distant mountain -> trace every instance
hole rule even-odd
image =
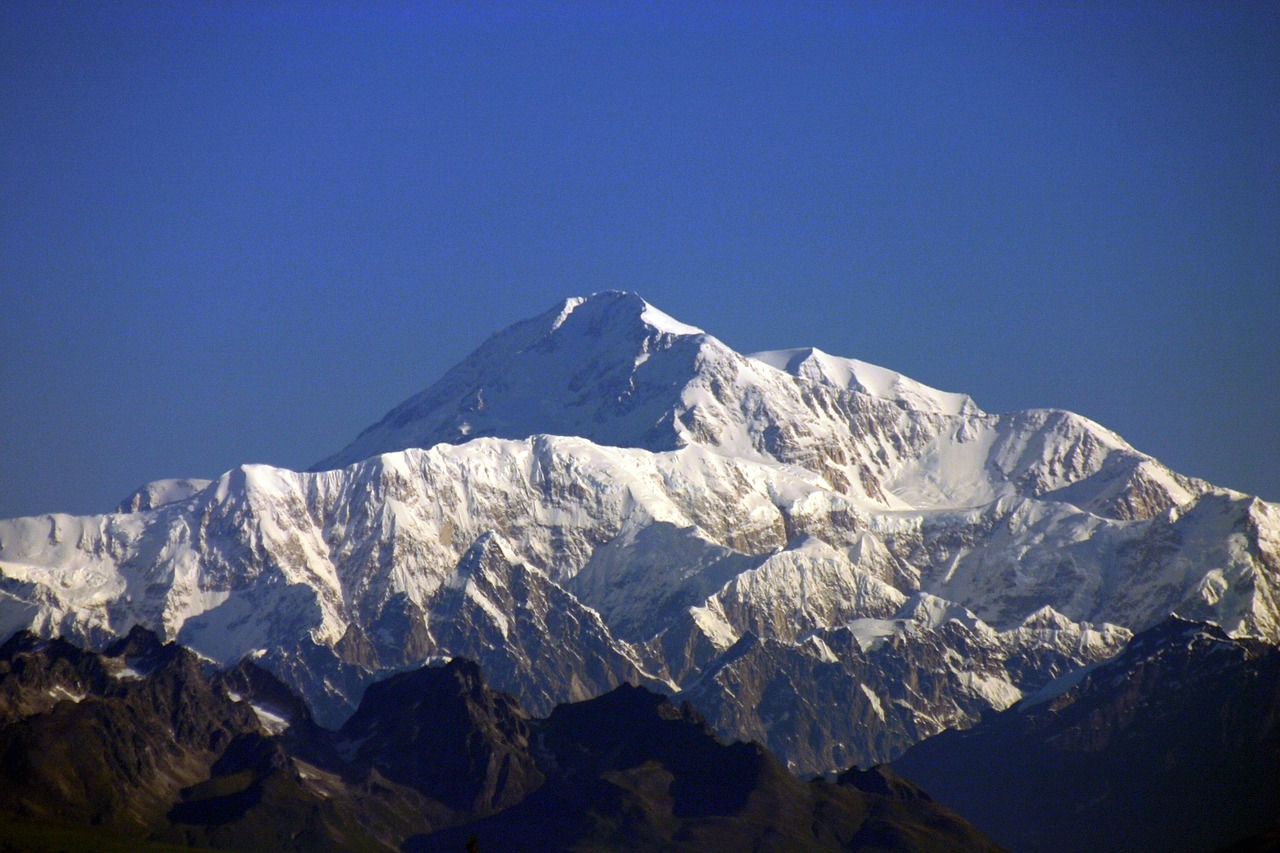
[[[642,689],[625,685],[599,698],[556,708],[547,720],[534,724],[535,753],[549,770],[547,784],[520,804],[479,821],[409,842],[408,851],[450,851],[475,838],[481,849],[543,851],[570,849],[695,851],[784,850],[997,850],[991,843],[909,783],[893,790],[866,783],[858,773],[835,784],[821,780],[804,783],[791,776],[769,752],[756,743],[723,744],[715,739],[697,712]]]
[[[629,294],[605,293],[566,302],[496,335],[436,383],[403,403],[311,473],[244,465],[212,481],[162,481],[143,488],[114,513],[93,517],[44,516],[0,522],[0,633],[24,629],[102,647],[140,624],[228,666],[247,655],[304,695],[320,721],[335,726],[351,712],[368,683],[402,669],[458,655],[479,660],[495,683],[537,714],[635,682],[688,699],[724,735],[761,740],[796,772],[824,772],[891,759],[926,737],[1008,707],[1065,673],[1115,656],[1132,635],[1174,614],[1217,623],[1230,635],[1280,641],[1280,507],[1173,473],[1097,424],[1060,410],[988,415],[965,395],[937,391],[889,370],[807,349],[743,355]]]
[[[568,300],[544,314],[501,331],[430,387],[399,405],[340,452],[317,464],[313,470],[340,468],[382,453],[460,443],[479,437],[522,439],[541,434],[579,436],[601,445],[668,451],[691,445],[709,446],[734,457],[792,463],[821,475],[832,489],[893,509],[960,508],[985,504],[1000,497],[1060,495],[1078,506],[1115,518],[1148,517],[1206,490],[1207,484],[1177,475],[1094,423],[1066,412],[1034,411],[1005,416],[985,415],[968,396],[938,391],[884,368],[807,349],[740,355],[703,331],[675,320],[634,294],[609,292]]]
[[[1228,638],[1218,627],[1172,618],[1138,635],[1118,658],[1065,675],[1001,714],[990,714],[968,731],[949,731],[913,747],[893,765],[1013,850],[1042,851],[1118,850],[1207,851],[1265,832],[1280,822],[1280,647],[1253,640]]]
[[[837,783],[798,781],[759,745],[717,741],[697,715],[641,688],[626,686],[589,702],[557,707],[546,720],[530,718],[513,697],[489,689],[475,664],[465,660],[409,671],[370,685],[358,710],[337,732],[316,726],[304,705],[275,678],[246,660],[231,671],[210,671],[190,652],[137,628],[101,655],[22,631],[0,647],[0,847],[7,849],[95,849],[106,840],[180,844],[256,851],[443,850],[558,850],[571,849],[736,851],[741,849],[848,850],[964,851],[1000,849],[910,784],[865,773]]]

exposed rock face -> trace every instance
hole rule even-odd
[[[1118,652],[1127,638],[1126,632],[1082,630],[1059,615],[1043,612],[1016,630],[996,632],[967,612],[921,613],[942,603],[926,595],[917,595],[894,620],[860,619],[838,628],[814,632],[804,643],[794,644],[748,635],[710,663],[701,678],[679,694],[704,712],[718,730],[740,732],[776,749],[797,769],[867,764],[896,757],[905,747],[952,727],[965,727],[991,708],[1004,708],[1061,674]]]
[[[340,728],[337,746],[357,768],[377,768],[387,779],[412,787],[457,810],[481,815],[517,804],[544,781],[529,752],[529,724],[527,715],[513,697],[489,690],[476,664],[459,657],[440,670],[421,669],[396,675],[370,686],[355,714]]]
[[[138,629],[102,655],[21,632],[0,649],[0,847],[35,843],[96,849],[108,832],[122,848],[132,839],[264,851],[463,849],[472,838],[484,849],[556,850],[605,845],[608,849],[733,851],[766,845],[789,850],[860,850],[872,836],[906,839],[896,850],[996,850],[960,818],[920,796],[902,797],[897,790],[800,782],[757,744],[723,745],[689,707],[677,708],[662,697],[629,684],[592,701],[556,708],[547,720],[531,719],[513,697],[489,689],[475,663],[466,660],[405,672],[371,685],[354,715],[337,733],[315,725],[306,706],[269,673],[246,661],[229,671],[206,671],[190,652]]]
[[[807,349],[743,356],[628,294],[600,294],[566,303],[498,334],[433,386],[399,406],[313,473],[244,465],[209,483],[166,481],[144,488],[117,513],[84,518],[56,515],[0,522],[0,633],[26,628],[103,647],[139,623],[229,666],[247,655],[307,697],[321,722],[337,726],[373,679],[426,661],[468,655],[536,714],[632,681],[689,697],[723,734],[760,738],[798,771],[817,772],[890,759],[921,738],[1005,707],[1070,668],[1111,657],[1131,635],[1175,613],[1216,622],[1233,635],[1280,640],[1280,507],[1175,474],[1088,419],[1057,410],[988,415],[963,395],[940,392],[885,369]]]
[[[1190,851],[1214,849],[1271,828],[1280,812],[1280,648],[1255,640],[1230,638],[1215,626],[1173,618],[1139,635],[1117,659],[1065,675],[1003,713],[990,715],[966,732],[951,731],[915,746],[893,766],[924,785],[939,801],[965,811],[984,830],[1013,849],[1053,851],[1108,849]]]
[[[952,814],[923,797],[902,798],[897,791],[872,791],[852,785],[797,781],[759,744],[718,742],[696,712],[643,689],[625,685],[598,699],[557,707],[548,719],[534,724],[536,754],[549,775],[546,785],[519,805],[478,822],[411,841],[406,849],[417,851],[457,850],[473,839],[481,849],[517,849],[533,851],[580,849],[693,851],[770,849],[781,850],[861,850],[884,844],[902,850],[998,850]]]
[[[211,765],[237,736],[258,730],[258,722],[251,709],[210,688],[193,653],[173,646],[162,648],[154,636],[135,631],[102,656],[74,648],[60,641],[44,641],[29,633],[18,633],[0,648],[0,720],[5,721],[0,731],[0,811],[29,818],[84,823],[108,823],[132,829],[146,828],[162,817],[181,789],[206,779]]]

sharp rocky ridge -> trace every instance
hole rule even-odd
[[[188,650],[137,627],[99,655],[60,639],[44,640],[24,630],[0,645],[0,844],[4,850],[125,850],[191,847],[297,853],[490,850],[559,851],[579,849],[707,853],[747,850],[851,851],[891,847],[904,851],[994,851],[1001,849],[913,784],[886,769],[845,773],[837,782],[799,780],[758,744],[719,742],[696,711],[639,687],[624,685],[589,701],[557,706],[546,719],[531,718],[515,697],[490,688],[477,664],[463,658],[397,673],[370,685],[354,714],[336,731],[316,724],[305,704],[271,674],[247,660],[226,671],[203,663]]]
[[[1176,473],[1087,418],[1054,409],[989,415],[966,395],[938,391],[887,369],[809,349],[743,355],[627,293],[576,298],[498,333],[432,386],[407,400],[309,473],[245,465],[211,481],[164,481],[147,485],[112,514],[86,517],[51,515],[0,522],[0,633],[24,628],[101,645],[141,624],[225,664],[250,654],[313,702],[322,721],[339,722],[374,678],[433,659],[462,655],[479,660],[492,680],[538,713],[631,682],[683,694],[724,734],[762,740],[798,770],[812,772],[888,759],[943,728],[972,725],[986,710],[1006,708],[1065,673],[1117,654],[1132,635],[1174,614],[1216,623],[1230,634],[1280,642],[1280,507]]]

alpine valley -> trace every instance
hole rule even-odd
[[[1086,417],[1053,409],[990,415],[964,394],[941,392],[884,368],[806,348],[743,355],[630,294],[609,292],[571,300],[498,333],[450,371],[306,473],[248,464],[211,481],[173,480],[148,484],[104,516],[47,515],[0,522],[0,636],[24,629],[104,651],[139,625],[226,668],[248,658],[304,697],[319,724],[336,729],[352,716],[368,684],[456,656],[477,661],[488,680],[536,716],[634,684],[685,701],[721,736],[766,744],[794,774],[816,774],[890,761],[944,730],[986,725],[991,743],[1080,690],[1105,670],[1116,684],[1155,667],[1122,667],[1135,633],[1185,648],[1188,634],[1167,627],[1171,614],[1214,633],[1202,645],[1239,643],[1247,671],[1280,643],[1280,506],[1173,472]],[[1267,830],[1264,817],[1229,828],[1242,834]]]

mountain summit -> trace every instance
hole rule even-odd
[[[885,368],[807,348],[741,355],[707,333],[671,318],[633,293],[608,292],[568,299],[541,315],[500,331],[430,387],[400,404],[346,447],[311,470],[337,469],[381,453],[459,443],[482,437],[522,439],[541,434],[577,436],[601,445],[667,451],[697,444],[734,457],[796,465],[820,475],[835,490],[882,510],[980,506],[1005,496],[1041,497],[1054,493],[1092,512],[1115,518],[1147,518],[1207,490],[1207,484],[1177,475],[1101,426],[1069,412],[1038,410],[1002,416],[983,413],[969,396],[939,391]]]
[[[139,624],[225,664],[247,655],[304,694],[323,723],[338,725],[376,677],[433,660],[466,655],[537,714],[567,700],[585,700],[628,682],[682,695],[722,734],[762,740],[797,770],[816,772],[892,758],[923,738],[1009,707],[1065,673],[1116,655],[1132,635],[1175,614],[1220,625],[1230,636],[1280,641],[1280,507],[1174,473],[1100,425],[1063,410],[986,414],[966,395],[939,391],[884,368],[804,348],[745,356],[629,294],[605,293],[566,302],[495,335],[433,385],[402,404],[311,473],[248,464],[212,480],[151,483],[106,516],[40,516],[0,522],[0,636],[22,628],[102,646]]]
[[[524,438],[538,434],[577,435],[604,444],[671,450],[682,444],[680,430],[669,416],[679,405],[682,388],[695,377],[706,352],[727,348],[697,328],[678,322],[632,293],[605,292],[584,298],[570,298],[542,314],[499,332],[427,389],[401,403],[340,452],[316,464],[313,471],[341,467],[381,453],[445,443],[458,444],[479,437]]]

